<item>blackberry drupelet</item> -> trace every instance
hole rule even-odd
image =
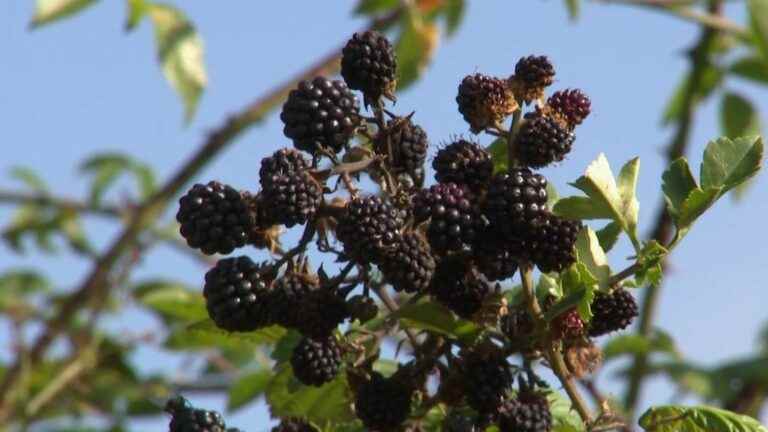
[[[470,352],[463,357],[462,369],[464,373],[464,383],[467,403],[481,414],[488,414],[495,413],[501,405],[513,383],[513,378],[510,366],[504,353],[497,346],[492,348]]]
[[[361,323],[367,322],[375,318],[378,314],[379,309],[375,301],[370,297],[363,295],[356,295],[347,300],[347,307],[350,314],[350,319],[357,320]]]
[[[373,372],[370,380],[363,383],[357,390],[355,397],[355,410],[356,414],[366,428],[378,431],[387,431],[396,430],[407,418],[411,410],[411,403],[412,389],[399,380],[392,378],[385,378],[377,372]]]
[[[381,96],[394,100],[394,91],[396,87],[396,73],[397,65],[394,50],[387,38],[377,31],[367,31],[362,33],[355,33],[342,50],[341,74],[349,87],[363,92],[366,105],[376,104]]]
[[[193,408],[186,399],[180,396],[169,399],[164,410],[172,416],[169,426],[169,432],[227,432],[235,429],[227,429],[221,414],[215,411]]]
[[[312,80],[302,81],[295,90],[291,91],[281,113],[281,119],[285,124],[284,133],[287,137],[292,139],[296,148],[310,153],[317,157],[321,155],[320,148],[337,154],[346,146],[360,124],[359,103],[352,92],[343,81],[332,80],[322,77],[317,77]]]
[[[533,233],[532,227],[536,224],[538,219],[547,214],[547,180],[541,175],[533,173],[528,168],[513,168],[507,173],[500,173],[492,178],[486,198],[484,209],[484,213],[491,225],[497,227],[501,233],[509,238],[518,238],[525,239]]]
[[[262,159],[259,172],[260,182],[262,188],[270,187],[275,177],[284,176],[290,176],[297,172],[309,169],[310,165],[302,153],[295,149],[289,148],[283,148],[276,151],[272,155]]]
[[[531,55],[520,59],[515,66],[515,74],[513,77],[512,84],[515,90],[515,95],[528,103],[543,96],[544,89],[552,84],[554,80],[555,72],[554,67],[546,56],[537,56]]]
[[[180,232],[190,247],[198,249],[209,256],[216,253],[229,254],[236,248],[244,246],[248,240],[248,236],[255,223],[254,216],[250,211],[248,199],[232,187],[215,181],[211,181],[205,185],[196,183],[179,201],[179,209],[176,215],[177,221],[181,224]]]
[[[290,362],[292,366],[294,375],[299,381],[306,385],[319,387],[335,378],[339,371],[342,360],[341,348],[334,336],[329,336],[324,338],[316,339],[306,337],[301,340],[298,345],[294,348]]]
[[[388,202],[377,196],[354,197],[347,203],[344,214],[340,219],[336,231],[336,237],[344,244],[344,251],[347,258],[362,264],[379,263],[384,251],[394,246],[398,240],[403,222],[399,211]]]
[[[301,307],[303,303],[312,291],[318,289],[319,283],[317,276],[300,270],[290,269],[275,281],[274,288],[269,299],[270,310],[275,318],[276,323],[288,328],[296,328],[301,320]]]
[[[300,419],[282,419],[280,423],[276,426],[271,429],[271,432],[320,432],[317,428],[306,422]]]
[[[429,145],[426,132],[419,126],[413,123],[410,117],[400,117],[389,121],[387,130],[377,134],[373,142],[374,150],[377,154],[389,156],[388,164],[392,171],[397,174],[404,172],[412,174],[422,169],[426,158]]]
[[[434,251],[440,254],[451,251],[458,251],[470,248],[479,234],[485,229],[486,223],[480,212],[473,193],[467,187],[451,183],[443,183],[434,185],[419,192],[414,199],[414,216],[417,222],[430,221],[427,231],[427,238]]]
[[[579,89],[568,89],[555,92],[548,98],[547,103],[550,109],[558,115],[572,128],[582,123],[589,115],[591,111],[591,102],[588,96]]]
[[[438,263],[431,284],[430,291],[435,299],[462,318],[469,319],[482,308],[483,302],[492,290],[491,286],[471,264],[471,261],[459,255],[445,257]]]
[[[524,242],[511,239],[504,239],[498,229],[488,226],[481,234],[478,239],[474,244],[472,250],[473,260],[475,265],[482,274],[490,281],[500,281],[512,277],[518,269],[518,260],[524,256]]]
[[[548,214],[540,218],[530,250],[532,260],[542,272],[560,272],[569,267],[576,261],[575,248],[578,234],[583,226],[581,221],[562,218],[552,214]]]
[[[455,183],[466,186],[476,192],[486,188],[493,174],[493,163],[489,152],[478,144],[464,139],[458,139],[438,151],[432,162],[436,180],[441,183]]]
[[[251,331],[274,323],[269,306],[269,299],[272,288],[272,276],[269,269],[265,269],[265,264],[256,264],[246,256],[220,259],[213,268],[206,273],[203,294],[205,298],[208,314],[218,327],[228,331]]]
[[[552,417],[547,399],[542,395],[524,391],[519,394],[517,398],[506,400],[500,410],[498,420],[498,424],[500,432],[549,432],[552,428]]]
[[[301,302],[298,311],[299,320],[295,324],[296,329],[305,336],[315,338],[322,338],[327,337],[342,323],[350,316],[345,300],[335,291],[322,287],[307,294]]]
[[[380,269],[387,280],[398,293],[404,291],[409,293],[424,292],[428,290],[435,270],[436,264],[428,243],[417,232],[409,232],[402,235],[393,248],[385,252],[381,262]]]
[[[576,136],[553,116],[544,114],[540,111],[534,111],[525,115],[525,119],[516,138],[515,142],[520,162],[528,167],[540,168],[555,162],[561,162],[571,150]]]
[[[505,117],[513,113],[518,107],[513,94],[503,80],[478,73],[473,75],[469,75],[464,78],[458,88],[457,102],[459,111],[470,126],[470,130],[474,133],[478,133],[487,128],[499,125]]]
[[[289,228],[297,224],[302,225],[313,217],[322,200],[322,185],[312,177],[308,171],[298,171],[290,175],[279,175],[272,177],[268,187],[262,189],[263,201],[270,204],[265,208],[268,218]]]
[[[632,294],[623,288],[618,288],[609,293],[597,292],[591,306],[593,316],[589,326],[589,335],[594,337],[599,336],[615,331],[621,330],[629,326],[635,317],[638,316],[638,306]]]

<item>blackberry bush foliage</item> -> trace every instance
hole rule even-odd
[[[663,174],[668,207],[679,233],[669,245],[638,238],[638,159],[625,164],[616,178],[602,153],[572,185],[584,193],[560,199],[539,168],[563,161],[575,147],[575,130],[591,112],[591,100],[578,88],[544,94],[556,76],[552,63],[544,56],[523,56],[505,80],[478,73],[465,77],[458,86],[457,107],[477,141],[455,138],[433,154],[434,184],[422,185],[429,146],[426,131],[412,121],[415,112],[400,116],[385,107],[386,100],[394,100],[398,65],[391,44],[381,33],[356,33],[342,51],[341,81],[321,76],[301,83],[287,97],[281,117],[293,146],[280,149],[260,161],[259,190],[241,191],[217,182],[196,185],[180,200],[177,218],[188,245],[207,254],[228,254],[248,244],[267,247],[257,265],[249,256],[223,257],[205,274],[203,294],[211,322],[195,324],[196,331],[216,330],[253,347],[255,358],[226,360],[248,367],[258,364],[259,395],[264,390],[271,414],[281,421],[272,431],[413,431],[420,430],[481,431],[493,425],[503,432],[546,432],[565,422],[574,430],[608,430],[610,424],[625,421],[599,403],[604,412],[592,413],[572,378],[586,376],[599,368],[601,355],[592,338],[627,328],[639,312],[630,290],[646,282],[658,283],[663,257],[677,245],[698,215],[725,191],[748,179],[758,168],[759,160],[721,158],[725,151],[760,154],[760,141],[718,141],[707,147],[700,188],[683,159]],[[177,402],[170,403],[171,431],[225,431],[222,417]],[[624,270],[612,271],[606,254],[623,232],[636,252]],[[293,246],[281,246],[278,233],[292,227],[301,233]],[[400,363],[383,357],[383,343],[394,339]],[[575,414],[550,410],[556,399],[566,397]],[[549,367],[559,382],[550,386],[536,372]],[[368,112],[361,111],[354,90],[361,91]],[[450,136],[448,131],[430,131],[430,136]],[[593,226],[598,220],[607,220],[607,226]]]

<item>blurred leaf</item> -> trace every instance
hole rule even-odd
[[[236,380],[229,389],[227,406],[227,410],[231,412],[238,410],[254,400],[264,393],[272,376],[271,372],[266,370],[259,371],[243,375]]]
[[[667,209],[674,220],[677,220],[683,203],[693,190],[699,188],[694,178],[686,159],[681,157],[673,162],[662,175],[662,189],[664,193],[667,204]]]
[[[662,126],[666,126],[678,122],[682,115],[686,96],[689,91],[694,91],[694,101],[699,101],[709,96],[722,80],[723,72],[719,69],[710,65],[703,70],[701,78],[698,88],[694,89],[689,88],[692,84],[690,77],[690,73],[684,77],[683,81],[679,84],[672,97],[668,103],[662,117]]]
[[[149,5],[146,0],[127,0],[126,7],[127,5],[127,16],[125,24],[125,31],[133,31],[149,11]]]
[[[546,395],[549,405],[552,418],[552,427],[553,432],[579,432],[584,431],[583,423],[576,410],[573,409],[570,400],[560,392],[556,391],[548,391]]]
[[[768,430],[756,420],[750,417],[713,407],[688,407],[670,405],[666,406],[651,407],[639,418],[639,424],[647,431],[662,432],[767,432]]]
[[[768,0],[748,0],[747,4],[749,10],[751,27],[757,47],[758,47],[765,61],[768,61]]]
[[[90,157],[81,164],[80,169],[83,173],[93,174],[89,201],[94,204],[100,204],[102,199],[109,187],[111,187],[122,174],[127,173],[133,174],[139,187],[140,198],[144,199],[153,193],[156,188],[156,183],[154,175],[150,167],[133,159],[129,156],[118,153],[103,153]]]
[[[39,193],[44,193],[48,191],[47,186],[42,178],[40,177],[30,168],[19,166],[11,167],[10,173],[11,177],[19,180],[26,184],[32,190]]]
[[[619,236],[621,233],[621,227],[614,221],[612,221],[607,224],[601,229],[596,232],[599,243],[601,247],[605,252],[609,252],[614,246],[618,240]]]
[[[458,29],[465,15],[466,7],[466,0],[445,0],[445,4],[443,7],[445,15],[446,25],[446,32],[447,36],[453,36]]]
[[[275,326],[265,328],[250,332],[228,332],[217,327],[209,318],[201,321],[175,329],[168,337],[165,342],[166,348],[180,350],[216,348],[238,351],[252,350],[261,345],[268,344],[273,344],[285,334],[285,329]]]
[[[189,122],[193,117],[201,95],[207,84],[207,75],[204,63],[204,51],[202,42],[192,24],[180,10],[170,5],[152,3],[147,11],[154,25],[158,57],[165,77],[181,98],[185,107],[185,121]]]
[[[34,204],[21,207],[15,214],[11,222],[3,231],[3,237],[10,247],[19,253],[23,253],[23,238],[28,237],[33,238],[39,248],[45,252],[52,253],[57,250],[53,242],[53,236],[62,236],[75,253],[91,256],[94,252],[81,227],[78,213],[68,208],[43,208]]]
[[[508,170],[508,148],[506,140],[502,138],[498,138],[486,148],[490,152],[494,168],[494,173],[505,172]]]
[[[415,82],[428,65],[439,42],[439,29],[434,23],[426,22],[415,11],[411,10],[403,16],[402,29],[399,39],[396,44],[395,49],[398,62],[398,90],[403,90]]]
[[[31,269],[21,269],[17,270],[8,270],[0,276],[0,294],[4,295],[11,294],[20,296],[24,296],[32,293],[43,292],[49,292],[51,289],[51,284],[46,278],[35,270]]]
[[[580,11],[580,5],[579,0],[565,0],[565,4],[569,14],[569,18],[574,21],[578,18]]]
[[[97,0],[37,0],[34,14],[30,24],[30,28],[34,29],[51,23],[74,15],[82,11],[86,8],[95,4]]]
[[[610,278],[611,272],[606,255],[601,247],[598,239],[591,227],[585,227],[579,232],[575,247],[579,263],[584,265],[591,275],[595,278],[600,290],[606,290],[608,287],[608,281]]]
[[[478,336],[480,329],[472,322],[458,318],[451,312],[440,304],[430,301],[422,301],[420,302],[403,305],[398,311],[392,314],[393,318],[397,318],[406,326],[437,332],[455,339],[467,341],[472,341]]]
[[[278,362],[285,362],[289,360],[292,354],[293,349],[300,342],[302,335],[298,332],[294,330],[289,330],[286,334],[277,341],[272,351],[271,356],[272,359]]]
[[[541,297],[546,298],[546,296],[552,296],[557,299],[560,299],[563,295],[563,289],[559,279],[550,276],[546,274],[542,273],[539,279],[536,290],[537,296]]]
[[[755,57],[745,57],[738,60],[731,65],[730,72],[740,77],[754,81],[761,84],[768,84],[768,61],[764,60],[763,58],[754,56]]]
[[[730,93],[726,93],[722,98],[720,110],[721,127],[725,136],[732,139],[749,135],[757,135],[760,131],[760,123],[758,114],[751,102],[738,94]]]
[[[165,280],[151,280],[139,284],[134,287],[133,294],[138,301],[166,318],[170,318],[187,322],[193,322],[206,319],[208,315],[203,297],[199,292],[194,292],[182,283]]]
[[[400,4],[399,0],[360,0],[354,11],[355,14],[370,15],[377,14],[383,12],[390,11],[399,6]]]
[[[763,145],[761,137],[744,137],[732,140],[727,138],[721,138],[711,142],[706,147],[701,167],[700,177],[702,189],[722,188],[722,194],[753,176],[760,170],[763,156]]]
[[[675,382],[684,389],[693,392],[699,396],[706,399],[710,399],[713,393],[713,381],[709,372],[693,365],[682,361],[671,361],[651,366],[651,370],[665,372],[673,382]]]
[[[627,354],[638,355],[654,353],[662,353],[669,354],[675,357],[679,356],[673,340],[669,334],[657,328],[649,337],[636,334],[621,334],[610,339],[603,348],[603,357],[605,361]]]

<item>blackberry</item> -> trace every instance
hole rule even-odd
[[[387,129],[379,133],[373,141],[375,153],[388,156],[388,164],[394,173],[415,173],[422,168],[427,155],[429,144],[426,132],[419,126],[413,123],[409,117],[397,118],[389,121]]]
[[[593,316],[589,326],[589,335],[595,337],[626,328],[638,314],[638,307],[633,295],[623,288],[618,288],[609,293],[597,292],[592,302],[591,307]]]
[[[287,227],[304,224],[313,217],[322,200],[322,187],[318,181],[314,179],[308,171],[299,171],[289,175],[279,175],[272,177],[268,187],[265,187],[262,191],[264,202],[270,203],[265,210],[268,218]]]
[[[446,416],[443,422],[441,430],[445,432],[479,432],[481,429],[476,426],[472,418],[456,412],[452,412],[447,416]]]
[[[543,176],[533,173],[528,168],[513,168],[507,173],[500,173],[491,180],[485,202],[484,213],[491,225],[496,227],[507,237],[524,237],[531,234],[531,228],[539,218],[547,214],[547,181]]]
[[[485,227],[486,223],[480,212],[473,193],[465,187],[454,183],[435,184],[428,189],[421,190],[414,200],[414,215],[418,223],[431,219],[427,232],[427,238],[434,251],[440,253],[468,249]]]
[[[514,341],[531,336],[535,329],[533,319],[528,311],[521,307],[514,307],[509,310],[507,314],[503,316],[500,321],[500,329],[508,338]]]
[[[441,303],[462,318],[469,319],[482,308],[484,300],[491,292],[491,286],[477,271],[466,258],[459,256],[448,256],[440,261],[436,268],[430,289],[430,291],[437,301]]]
[[[169,432],[226,432],[232,429],[227,429],[221,414],[215,411],[193,408],[185,398],[178,396],[169,400],[166,404],[165,409],[172,417],[169,426]]]
[[[570,340],[577,339],[584,335],[585,325],[578,312],[575,308],[572,308],[554,318],[551,323],[553,335],[556,339],[563,339]]]
[[[261,188],[269,187],[274,180],[273,178],[281,176],[289,176],[297,172],[307,170],[311,166],[301,152],[291,148],[283,148],[276,151],[270,156],[262,159],[259,173]]]
[[[347,300],[347,307],[352,318],[350,319],[357,320],[361,323],[367,322],[375,318],[378,314],[379,309],[374,300],[370,297],[362,295],[356,295]]]
[[[457,102],[459,111],[470,126],[470,130],[474,133],[478,133],[487,128],[496,126],[502,122],[504,118],[514,112],[518,107],[513,94],[503,80],[477,73],[473,75],[469,75],[464,78],[458,88]]]
[[[333,335],[319,339],[308,338],[304,337],[294,349],[290,360],[293,370],[294,376],[305,385],[318,387],[333,380],[338,373],[342,359],[341,348]]]
[[[400,213],[388,202],[377,196],[354,197],[347,203],[344,214],[339,221],[336,231],[337,238],[343,243],[345,255],[350,259],[362,264],[379,263],[384,250],[393,246],[397,241],[400,235],[399,231],[403,223]]]
[[[411,410],[411,402],[412,390],[405,383],[393,378],[385,378],[377,372],[373,372],[370,380],[363,383],[357,390],[355,397],[355,410],[356,414],[366,428],[379,431],[388,431],[397,429],[407,418]]]
[[[324,77],[317,77],[312,80],[301,81],[296,89],[291,91],[286,102],[283,106],[280,118],[285,123],[284,132],[287,138],[291,138],[296,148],[310,153],[316,156],[320,155],[320,148],[337,154],[345,147],[357,128],[361,123],[361,118],[359,114],[359,103],[354,95],[343,81],[331,80]]]
[[[317,428],[306,422],[300,419],[282,419],[280,424],[272,428],[270,432],[320,432]]]
[[[498,230],[492,227],[488,227],[480,236],[473,246],[472,250],[474,263],[480,272],[490,281],[499,281],[507,279],[513,276],[517,270],[518,266],[518,261],[523,255],[523,243],[519,241],[509,241],[504,239]]]
[[[337,327],[340,324],[349,317],[349,313],[346,302],[337,292],[323,288],[321,288],[308,293],[301,302],[297,311],[300,318],[295,324],[296,329],[305,336],[316,338],[328,337]]]
[[[547,103],[550,109],[563,118],[570,128],[572,128],[582,123],[591,112],[591,102],[588,96],[583,93],[580,89],[567,89],[555,92],[548,98]]]
[[[176,215],[177,221],[181,224],[180,232],[190,247],[198,249],[209,256],[216,253],[229,254],[236,248],[244,246],[248,240],[248,235],[255,223],[254,215],[250,212],[248,200],[239,192],[230,186],[215,181],[211,181],[205,185],[196,183],[179,201],[179,209]]]
[[[376,104],[382,96],[394,101],[394,91],[396,87],[396,71],[397,65],[394,51],[392,46],[385,36],[375,31],[367,31],[363,33],[355,33],[342,50],[341,74],[349,87],[363,92],[366,105]]]
[[[296,328],[302,319],[301,314],[302,305],[311,292],[317,290],[320,282],[316,276],[303,271],[296,271],[290,268],[285,274],[276,280],[272,293],[269,300],[270,309],[278,324],[288,328]]]
[[[441,183],[446,183],[450,182],[465,185],[475,191],[485,189],[493,174],[493,163],[489,152],[478,144],[463,139],[459,139],[439,150],[432,163],[435,173],[436,180]]]
[[[520,59],[515,66],[515,73],[513,81],[516,96],[528,103],[543,96],[543,90],[552,84],[554,80],[555,72],[554,67],[546,56],[535,56],[531,55]]]
[[[549,432],[552,428],[552,418],[548,401],[544,396],[529,392],[522,392],[517,398],[507,400],[500,409],[498,424],[500,432]]]
[[[531,248],[532,260],[542,272],[560,272],[569,267],[576,261],[575,246],[578,234],[583,226],[581,221],[565,219],[552,214],[548,214],[540,219]]]
[[[208,314],[218,327],[228,331],[251,331],[272,324],[273,320],[269,309],[269,299],[272,283],[272,276],[263,264],[256,264],[246,256],[220,259],[213,268],[206,273],[203,294],[205,298]]]
[[[544,114],[539,110],[525,115],[525,119],[515,140],[516,148],[520,162],[525,165],[535,168],[543,167],[551,163],[562,161],[571,150],[576,136],[554,117]]]
[[[385,253],[381,263],[380,269],[387,280],[397,292],[405,291],[409,293],[424,292],[429,288],[436,265],[429,246],[416,232],[410,232],[403,235],[393,248]]]
[[[507,361],[506,356],[499,348],[493,346],[488,349],[473,351],[464,356],[462,366],[464,374],[464,385],[468,405],[482,414],[495,413],[502,403],[513,383],[512,369]]]

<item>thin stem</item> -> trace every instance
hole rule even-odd
[[[523,108],[522,101],[518,101],[519,108],[514,112],[510,128],[506,136],[508,149],[508,166],[511,167],[517,166],[517,152],[515,140],[516,135],[520,128]]]
[[[111,217],[120,217],[127,211],[115,205],[103,204],[99,205],[66,198],[52,196],[45,193],[30,193],[7,191],[2,190],[0,193],[0,204],[31,204],[70,210],[80,213],[86,213],[100,216]]]
[[[385,306],[391,314],[396,312],[399,308],[396,302],[391,298],[386,290],[382,284],[377,284],[371,288],[377,295],[381,299]],[[416,352],[420,344],[419,343],[416,335],[413,330],[408,327],[402,327]]]

